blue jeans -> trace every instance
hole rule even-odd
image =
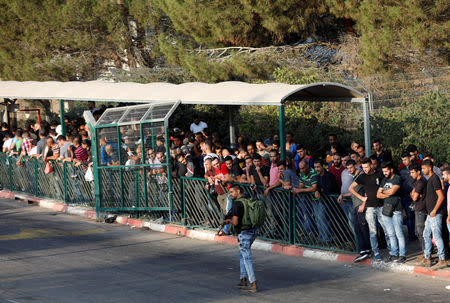
[[[326,216],[326,208],[323,201],[319,200],[320,201],[314,201],[313,204],[314,215],[316,226],[318,230],[318,234],[321,241],[326,242],[332,241],[329,224],[327,221]]]
[[[341,204],[340,204],[344,212],[347,217],[350,228],[355,235],[354,222],[354,218],[353,214],[354,210],[352,200],[350,199],[344,198]]]
[[[390,246],[389,237],[384,226],[382,212],[382,208],[380,207],[367,207],[366,210],[366,220],[368,224],[371,247],[374,254],[374,255],[378,255],[379,253],[377,235],[377,227],[376,222],[378,221],[385,233],[388,250],[390,250]]]
[[[424,253],[425,258],[430,258],[431,253],[432,249],[432,240],[431,235],[434,239],[437,247],[438,252],[437,254],[440,260],[445,260],[445,254],[444,245],[441,234],[442,214],[436,214],[435,218],[428,215],[425,222],[425,226],[423,234],[425,244],[425,248]]]
[[[247,278],[250,283],[257,281],[255,275],[252,262],[252,257],[251,246],[256,238],[256,231],[250,232],[252,231],[242,231],[238,236],[239,250],[240,272],[240,279]]]
[[[392,217],[384,216],[383,214],[383,219],[385,230],[388,235],[390,242],[390,248],[389,254],[392,256],[406,256],[406,243],[402,228],[403,222],[403,215],[402,211],[394,211]]]
[[[328,242],[332,240],[330,233],[329,225],[326,219],[326,211],[323,200],[318,200],[305,196],[300,196],[297,201],[297,223],[301,228],[306,235],[315,234],[319,236],[320,240],[324,242]]]
[[[447,224],[447,228],[450,234],[450,224]]]
[[[227,200],[226,209],[226,213],[227,215],[230,210],[231,210],[233,202],[229,194],[227,194]],[[228,224],[223,227],[223,230],[225,234],[229,234],[230,224]]]

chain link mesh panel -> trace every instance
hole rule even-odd
[[[294,196],[295,209],[294,218],[294,243],[315,247],[324,248],[333,250],[356,251],[355,237],[348,223],[347,217],[338,203],[336,197],[322,195],[318,200],[311,194],[298,194]]]

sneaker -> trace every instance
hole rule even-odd
[[[247,278],[243,278],[239,281],[241,282],[236,285],[236,286],[241,289],[244,288],[248,287],[247,286]]]
[[[406,262],[406,258],[405,256],[401,256],[394,262],[401,264],[405,263]]]
[[[397,260],[398,258],[397,256],[391,255],[384,260],[387,264],[388,263],[393,262]]]
[[[418,262],[417,265],[420,266],[427,267],[431,267],[431,260],[430,258],[426,258],[424,257],[421,262]]]
[[[448,265],[446,260],[439,260],[438,263],[433,266],[433,269],[439,269],[446,268]]]
[[[379,254],[375,254],[374,257],[374,261],[382,261],[382,259],[380,255]]]
[[[258,291],[257,285],[256,281],[252,283],[251,282],[250,286],[240,289],[245,292],[252,293],[257,293]]]
[[[354,259],[354,263],[357,263],[369,258],[370,257],[370,253],[362,253]]]

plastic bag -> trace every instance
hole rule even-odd
[[[94,176],[92,170],[91,166],[90,168],[89,166],[85,174],[85,180],[89,182],[95,181],[94,180]]]
[[[49,174],[53,172],[53,169],[49,162],[48,161],[45,167],[44,172],[45,174]]]

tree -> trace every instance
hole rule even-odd
[[[0,78],[4,79],[25,80],[62,80],[95,79],[103,69],[106,60],[112,60],[122,55],[126,45],[124,41],[128,31],[117,4],[111,1],[69,0],[64,1],[52,0],[34,0],[30,1],[12,0],[0,0],[0,65]]]

